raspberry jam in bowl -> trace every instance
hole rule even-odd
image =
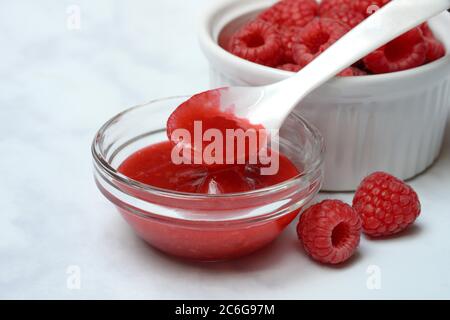
[[[323,174],[323,140],[317,129],[298,116],[293,114],[287,119],[276,142],[271,142],[279,151],[279,169],[275,175],[262,176],[258,174],[257,167],[245,165],[240,167],[221,167],[219,171],[210,172],[201,166],[176,165],[170,162],[171,145],[167,138],[165,125],[168,118],[175,109],[189,97],[174,97],[154,101],[124,111],[107,122],[97,133],[92,146],[95,181],[102,194],[115,205],[123,217],[139,236],[155,248],[172,255],[193,260],[208,261],[228,260],[247,255],[271,243],[289,224],[320,190]]]

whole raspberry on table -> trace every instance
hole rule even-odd
[[[301,216],[297,228],[298,237],[302,242],[306,252],[314,259],[322,263],[337,264],[345,261],[353,255],[360,242],[361,228],[361,221],[358,215],[352,207],[338,200],[326,200],[307,209]]]
[[[268,9],[263,12],[257,17],[263,20],[279,27],[290,27],[294,26],[298,27],[302,27],[311,21],[315,17],[317,16],[318,9],[318,5],[315,0],[283,0],[278,2],[274,5]]]
[[[321,16],[322,17],[336,20],[346,24],[347,25],[351,28],[355,27],[365,19],[365,16],[359,12],[358,12],[354,10],[348,5],[344,5],[339,8],[335,10],[332,10],[324,12]]]
[[[420,26],[421,29],[427,45],[427,51],[426,58],[427,62],[431,62],[441,58],[446,55],[446,50],[444,46],[434,35],[434,34],[427,23],[425,23]]]
[[[418,27],[413,29],[393,40],[384,46],[376,50],[364,58],[363,61],[367,69],[376,74],[394,72],[409,69],[423,65],[426,61],[428,48],[421,29]]]
[[[255,20],[246,25],[231,38],[229,46],[229,51],[237,56],[250,61],[264,65],[274,67],[278,65],[281,61],[283,56],[281,39],[277,30],[275,27],[261,20]]]
[[[303,28],[297,36],[296,42],[293,46],[293,59],[295,63],[302,67],[308,64],[351,29],[347,25],[331,19],[321,18],[316,18]]]
[[[392,235],[402,231],[412,224],[420,214],[421,206],[416,192],[408,185],[393,176],[383,172],[375,172],[367,177],[362,181],[355,194],[353,201],[353,207],[360,216],[362,221],[363,232],[372,237],[380,237]]]

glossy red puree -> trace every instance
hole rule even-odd
[[[192,152],[190,156],[195,153],[205,160],[207,157],[203,152],[209,143],[216,140],[214,138],[201,140],[200,138],[200,143],[194,142],[194,138],[202,137],[209,129],[213,129],[221,133],[223,142],[221,146],[222,152],[220,158],[225,163],[228,156],[235,160],[232,163],[242,163],[249,159],[250,155],[255,154],[266,145],[267,133],[263,126],[259,124],[252,124],[247,119],[238,117],[234,115],[234,105],[225,105],[221,98],[222,94],[226,94],[228,88],[222,88],[208,91],[195,95],[182,104],[172,113],[167,122],[167,134],[169,139],[176,144],[179,140],[173,133],[179,129],[183,129],[190,133],[191,139],[189,143]],[[234,131],[239,130],[252,133],[255,137],[253,149],[248,145],[249,140],[240,151],[238,148],[239,140],[227,133],[227,128]],[[226,145],[227,139],[233,140],[234,148],[227,153]],[[197,122],[197,128],[194,126]],[[238,162],[239,159],[244,161]]]
[[[286,187],[266,195],[250,197],[233,196],[229,198],[213,197],[198,199],[194,197],[172,197],[120,185],[119,188],[125,189],[131,195],[156,205],[156,210],[163,208],[180,212],[194,212],[199,219],[189,220],[161,217],[160,212],[140,212],[136,209],[117,203],[122,215],[141,237],[158,249],[177,256],[198,260],[219,260],[236,258],[250,253],[265,246],[276,238],[280,233],[297,215],[298,210],[270,217],[248,220],[243,219],[239,220],[221,221],[221,215],[232,214],[243,214],[264,208],[262,212],[268,214],[280,206],[285,206],[287,201],[297,202],[306,195],[299,195],[295,186]],[[146,147],[134,153],[121,164],[117,171],[132,179],[148,185],[173,191],[203,194],[225,194],[255,190],[281,183],[299,174],[298,168],[285,156],[271,151],[269,157],[279,156],[279,169],[275,175],[261,175],[261,169],[265,167],[260,162],[253,164],[211,166],[200,164],[173,164],[171,154],[174,144],[167,141]],[[208,126],[216,126],[222,129],[231,127],[248,128],[249,123],[241,119],[225,118],[213,107],[208,114],[203,103],[217,103],[215,91],[206,94],[212,99],[203,101],[205,95],[193,100],[199,108],[190,108],[183,104],[180,111],[168,121],[168,132],[174,129],[171,124],[177,123],[189,128],[189,124],[195,119],[204,119]],[[202,215],[219,217],[218,221],[202,219]]]
[[[279,169],[277,174],[273,175],[260,175],[260,169],[265,166],[260,164],[228,165],[217,169],[213,169],[208,166],[190,164],[192,165],[185,164],[175,165],[171,160],[171,153],[173,145],[167,141],[152,145],[138,151],[132,155],[121,164],[118,170],[123,174],[132,179],[148,185],[160,188],[182,192],[209,194],[222,194],[249,191],[266,187],[280,183],[293,177],[299,174],[297,168],[286,156],[279,154]],[[274,153],[270,155],[273,157]]]
[[[224,133],[226,129],[242,129],[244,130],[253,129],[257,130],[265,128],[261,125],[257,124],[251,124],[247,119],[236,117],[233,113],[234,105],[223,106],[221,100],[222,93],[226,92],[227,88],[221,88],[208,91],[195,95],[176,108],[176,109],[170,116],[167,122],[167,132],[169,140],[174,130],[181,128],[188,130],[193,136],[194,132],[194,121],[201,121],[203,125],[203,131],[212,128],[217,129]]]
[[[202,221],[193,221],[152,218],[152,212],[146,212],[141,216],[131,209],[127,210],[118,205],[123,216],[141,237],[153,246],[167,253],[184,258],[206,261],[226,260],[240,257],[251,253],[267,245],[274,240],[297,215],[299,210],[269,218],[246,222],[245,220],[228,222]],[[296,167],[284,155],[280,155],[280,169],[277,175],[269,176],[259,175],[260,165],[227,166],[216,171],[200,165],[174,165],[170,159],[170,151],[173,146],[170,142],[162,142],[139,150],[123,162],[118,171],[137,181],[160,188],[185,192],[216,194],[249,191],[273,185],[294,177],[299,173]],[[295,185],[274,193],[253,198],[239,197],[225,198],[215,197],[202,200],[173,199],[143,192],[129,191],[134,196],[155,204],[177,210],[193,210],[200,216],[213,214],[217,217],[228,212],[243,212],[255,210],[292,197],[301,199],[306,196],[298,193]]]

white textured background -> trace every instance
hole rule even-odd
[[[304,255],[297,242],[293,225],[281,238],[268,248],[250,257],[228,263],[202,264],[184,262],[166,256],[152,249],[136,237],[96,189],[91,176],[90,142],[97,128],[109,118],[126,107],[160,97],[193,93],[208,88],[208,66],[199,49],[196,40],[196,16],[208,0],[143,0],[121,1],[91,0],[77,1],[49,0],[31,1],[1,1],[0,21],[0,193],[0,298],[345,298],[450,298],[450,134],[447,130],[443,154],[432,168],[411,182],[421,196],[423,212],[415,227],[395,239],[372,241],[363,238],[358,255],[345,266],[333,268],[316,265]],[[67,7],[77,5],[81,10],[81,30],[67,29]],[[368,267],[375,264],[381,272],[381,290],[371,290],[367,287]],[[75,291],[67,287],[68,267],[73,265],[81,269],[81,288]],[[338,198],[350,201],[352,194],[333,194]]]

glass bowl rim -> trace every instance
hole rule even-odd
[[[136,110],[150,106],[156,103],[178,99],[187,99],[191,96],[183,95],[179,95],[151,100],[147,102],[126,109],[114,116],[102,125],[95,135],[91,147],[91,151],[95,164],[109,177],[135,190],[149,192],[156,195],[182,199],[194,199],[201,200],[222,199],[262,195],[266,196],[269,193],[275,192],[292,186],[299,181],[308,181],[316,175],[323,165],[325,148],[324,144],[324,140],[319,130],[302,117],[295,113],[290,114],[306,128],[315,144],[319,145],[318,157],[309,163],[309,169],[287,180],[271,186],[245,192],[220,194],[216,195],[174,191],[145,184],[130,178],[114,169],[104,157],[100,143],[101,140],[108,128],[119,121],[121,117]]]

